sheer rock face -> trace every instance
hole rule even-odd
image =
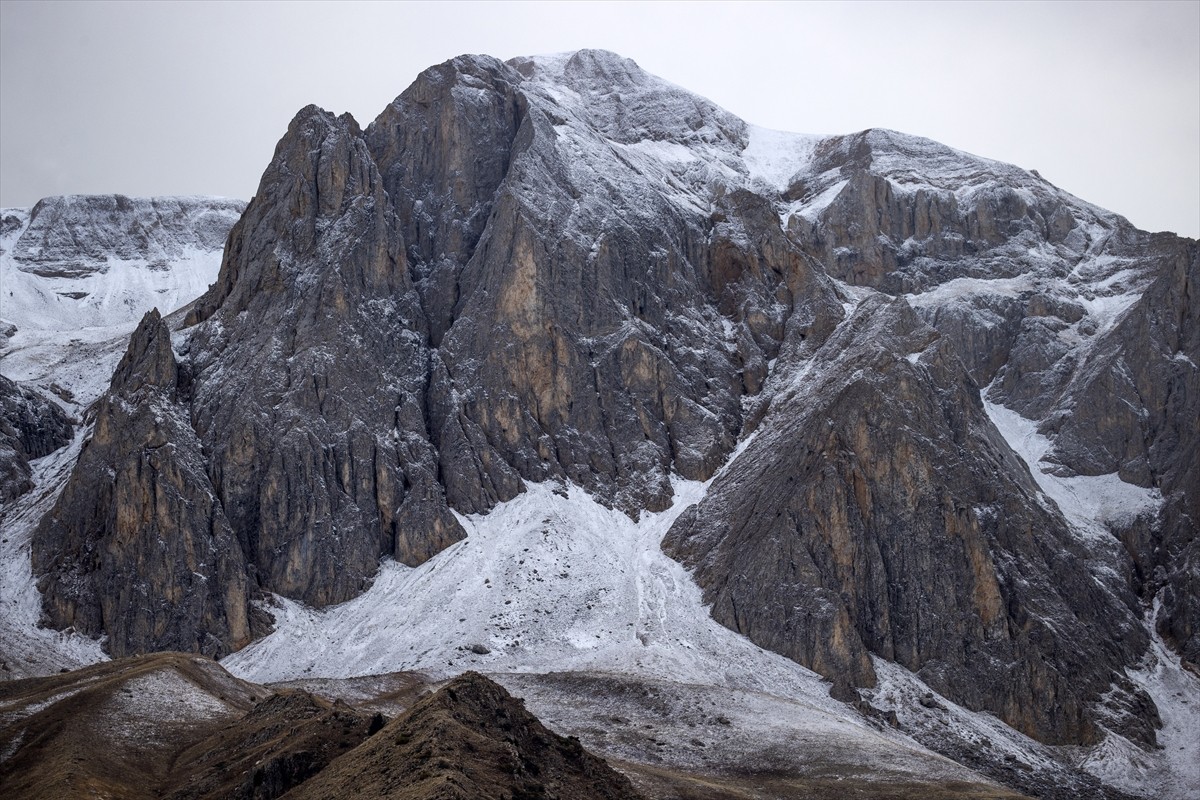
[[[69,443],[73,434],[73,427],[67,415],[54,403],[0,375],[0,504],[8,503],[33,487],[29,460],[46,456]]]
[[[425,422],[429,364],[428,325],[412,285],[393,208],[356,122],[309,107],[296,116],[262,179],[258,194],[231,234],[219,281],[193,312],[202,321],[190,346],[197,373],[192,412],[220,501],[264,587],[318,606],[343,601],[364,590],[385,553],[411,565],[419,563],[464,535],[445,503]]]
[[[1146,600],[1163,591],[1158,628],[1192,664],[1200,664],[1200,480],[1197,444],[1200,438],[1200,256],[1195,243],[1159,235],[1151,247],[1166,254],[1155,279],[1121,319],[1099,341],[1079,367],[1052,414],[1043,423],[1040,430],[1054,436],[1055,447],[1046,459],[1072,474],[1090,475],[1116,473],[1128,483],[1157,488],[1165,501],[1154,519],[1136,518],[1114,529],[1128,550],[1137,569],[1137,583]]]
[[[1200,388],[1196,243],[1167,234],[1150,234],[1056,189],[1036,174],[891,131],[870,131],[820,142],[808,174],[789,188],[788,196],[802,197],[834,187],[837,196],[811,222],[794,216],[788,229],[793,239],[838,278],[894,294],[905,293],[925,320],[944,335],[988,398],[1033,420],[1053,444],[1037,469],[1065,476],[1115,475],[1127,483],[1153,489],[1163,498],[1159,511],[1106,522],[1131,559],[1120,570],[1134,575],[1133,587],[1146,602],[1163,591],[1159,626],[1193,664],[1200,653],[1196,632],[1197,532],[1200,515],[1200,478],[1196,466]]]
[[[107,634],[107,649],[114,657],[152,650],[175,649],[219,656],[245,645],[260,626],[249,606],[252,590],[241,551],[208,482],[200,444],[190,426],[180,396],[180,381],[167,327],[155,310],[140,323],[106,393],[95,410],[94,429],[61,496],[33,534],[33,568],[43,594],[45,615],[56,628],[70,626],[89,635]]]
[[[662,142],[685,142],[702,128],[731,150],[740,147],[735,119],[692,97],[680,120],[660,115],[653,97],[682,94],[611,55],[584,52],[556,65],[463,58],[428,72],[372,125],[367,135],[413,241],[409,247],[436,343],[430,398],[432,431],[450,504],[464,511],[483,511],[520,491],[521,480],[569,479],[632,514],[669,504],[671,469],[694,479],[709,476],[731,450],[741,425],[740,396],[759,391],[767,360],[777,351],[794,292],[803,289],[812,315],[832,319],[841,312],[828,283],[820,283],[775,224],[771,208],[749,196],[722,198],[717,218],[670,202],[648,186],[658,179],[642,160],[614,157],[613,145],[640,144],[650,131]],[[562,98],[593,97],[614,85],[625,93],[619,126],[589,103]],[[463,160],[460,149],[469,140],[475,156],[447,187],[441,173]]]
[[[488,223],[496,194],[507,173],[517,145],[517,134],[528,107],[517,86],[521,78],[506,65],[492,59],[464,56],[427,70],[368,126],[365,137],[399,221],[399,229],[429,323],[432,343],[438,345],[452,323],[461,291],[458,279]]]
[[[753,442],[700,503],[679,519],[664,541],[665,551],[692,566],[717,619],[764,646],[792,657],[845,687],[874,685],[869,652],[909,667],[940,691],[973,708],[990,710],[1018,729],[1045,741],[1072,742],[1096,740],[1087,705],[1109,688],[1113,668],[1136,658],[1148,644],[1131,595],[1119,582],[1087,568],[1091,557],[1067,530],[1064,519],[1038,502],[1036,486],[984,415],[977,387],[966,374],[951,347],[899,300],[870,299],[804,364],[793,384],[781,384]],[[1107,641],[1113,652],[1098,660],[1062,641]]]
[[[1119,219],[1072,199],[1030,171],[957,151],[935,142],[887,130],[870,130],[857,134],[823,140],[817,147],[809,175],[791,186],[787,195],[801,197],[843,181],[835,197],[804,236],[807,248],[819,256],[834,277],[890,293],[921,292],[945,281],[965,277],[994,278],[1019,275],[1030,269],[1029,247],[1067,263],[1077,260],[1096,234],[1087,225],[1111,228]]]
[[[1060,475],[1116,475],[1132,485],[1157,489],[1164,501],[1157,514],[1106,522],[1133,559],[1134,588],[1147,602],[1162,589],[1164,604],[1157,623],[1193,662],[1200,651],[1195,629],[1196,537],[1200,515],[1200,477],[1196,472],[1200,386],[1195,243],[1167,234],[1146,234],[1118,217],[1060,192],[1035,174],[891,132],[871,131],[821,143],[809,177],[789,190],[804,195],[844,181],[835,198],[811,224],[792,224],[793,239],[844,281],[906,295],[927,322],[945,335],[979,386],[988,386],[988,398],[1033,420],[1053,444],[1039,468]]]

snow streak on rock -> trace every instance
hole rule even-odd
[[[1139,516],[1153,517],[1163,503],[1161,495],[1156,489],[1140,487],[1120,479],[1116,473],[1098,476],[1059,476],[1046,471],[1042,458],[1052,447],[1050,440],[1038,433],[1036,423],[1001,405],[985,401],[984,406],[990,418],[1015,452],[1023,458],[1046,498],[1053,501],[1081,535],[1100,545],[1116,542],[1106,524],[1127,524]]]

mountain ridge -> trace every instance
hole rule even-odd
[[[367,127],[309,106],[295,117],[226,247],[217,279],[172,339],[186,377],[171,403],[196,439],[198,491],[222,510],[253,585],[319,607],[362,597],[387,557],[417,568],[464,538],[467,519],[506,505],[538,484],[576,486],[635,520],[673,505],[678,478],[712,488],[665,536],[664,547],[689,566],[722,624],[833,679],[849,702],[877,681],[872,658],[896,660],[942,694],[1049,743],[1095,745],[1118,730],[1147,747],[1155,743],[1154,702],[1125,678],[1152,644],[1141,611],[1161,594],[1154,625],[1191,660],[1196,643],[1196,426],[1187,421],[1199,394],[1194,318],[1197,243],[1143,232],[1022,170],[879,129],[824,139],[761,130],[611,54],[587,51],[537,60],[461,57],[427,70]],[[1115,476],[1162,498],[1131,517],[1079,521],[1042,492],[1039,475]],[[1024,413],[1051,441],[1044,464],[1023,462],[982,401]],[[180,646],[173,633],[137,627],[117,646],[111,619],[82,629],[110,634],[109,647]],[[40,567],[58,562],[69,538],[44,524],[33,537]],[[63,496],[101,496],[78,469]],[[789,592],[809,607],[802,624],[790,621]],[[86,609],[56,617],[63,627],[97,612]],[[216,632],[223,652],[245,640]],[[252,591],[234,605],[249,619]],[[921,541],[917,567],[904,548]],[[734,601],[729,586],[756,586]],[[732,540],[742,525],[754,547]]]

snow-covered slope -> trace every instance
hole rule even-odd
[[[82,408],[98,397],[118,361],[126,339],[144,313],[157,306],[164,315],[194,300],[216,279],[225,238],[245,207],[244,201],[205,197],[128,198],[121,195],[47,197],[32,209],[0,208],[0,372],[16,381],[36,384],[46,389],[53,383],[70,391],[69,405]]]
[[[63,488],[90,429],[82,427],[76,431],[72,444],[31,463],[34,488],[3,509],[0,524],[0,660],[0,680],[48,675],[63,668],[75,668],[107,659],[100,641],[72,632],[55,631],[41,626],[41,599],[31,567],[31,536],[38,522],[50,509]]]
[[[353,601],[318,612],[279,598],[276,632],[221,661],[234,675],[255,682],[366,675],[413,669],[441,679],[472,669],[486,672],[532,702],[538,715],[570,732],[583,732],[603,709],[613,718],[631,717],[641,727],[649,723],[638,709],[647,693],[661,706],[654,719],[654,739],[674,745],[658,757],[698,768],[758,764],[769,751],[781,769],[819,760],[831,769],[865,766],[867,773],[905,778],[979,781],[979,776],[920,748],[906,735],[873,725],[828,696],[828,683],[794,662],[760,648],[712,620],[702,603],[700,590],[679,564],[663,555],[658,543],[673,520],[702,496],[706,484],[679,481],[673,508],[637,520],[602,506],[577,487],[541,484],[485,515],[463,519],[469,537],[415,569],[389,562],[368,592]],[[541,677],[545,673],[578,674],[581,681],[629,688],[591,699],[584,714],[578,711],[579,695]],[[704,706],[723,719],[715,733],[719,750],[701,760],[693,730]],[[615,752],[637,761],[644,756],[633,743]],[[611,751],[614,743],[600,741],[593,745]],[[805,747],[799,760],[789,744]]]
[[[682,568],[660,552],[658,545],[670,522],[704,490],[700,484],[676,483],[678,502],[670,511],[643,515],[637,524],[620,512],[602,506],[578,488],[531,485],[526,492],[487,515],[461,518],[469,537],[416,569],[389,562],[365,595],[319,613],[284,600],[277,632],[228,657],[223,664],[236,674],[261,683],[304,676],[341,677],[405,670],[421,670],[444,676],[468,667],[492,671],[603,670],[696,681],[730,680],[760,689],[792,683],[800,673],[811,683],[820,681],[787,660],[763,654],[774,669],[755,668],[746,660],[758,649],[700,613],[699,593]]]

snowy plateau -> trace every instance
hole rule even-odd
[[[77,707],[109,746],[161,764],[185,764],[171,737],[195,747],[264,709],[263,696],[297,691],[398,720],[419,697],[471,670],[503,686],[549,729],[608,761],[645,798],[921,797],[1200,797],[1200,677],[1185,638],[1198,634],[1197,455],[1196,242],[1141,231],[1024,170],[894,131],[818,137],[759,129],[610,53],[586,52],[507,61],[465,56],[429,70],[368,128],[306,108],[291,125],[252,205],[218,198],[63,197],[0,212],[0,375],[27,398],[1,409],[54,405],[72,427],[55,449],[27,458],[28,482],[0,508],[0,783],[22,798],[81,788],[55,774],[56,716]],[[210,507],[204,537],[227,531],[245,593],[211,594],[193,618],[149,614],[148,633],[116,625],[111,608],[187,605],[177,597],[130,600],[119,584],[211,587],[228,555],[192,547],[173,564],[169,547],[120,533],[123,519],[162,538],[161,509]],[[1101,686],[1049,721],[1033,712],[1024,687],[963,693],[962,685],[1006,670],[1041,688],[1061,678],[1060,650],[1091,654],[1112,660]],[[869,556],[927,541],[910,527],[930,518],[964,556],[963,576],[916,588]],[[54,552],[53,524],[83,537],[55,566],[85,553],[112,573],[62,572],[77,624],[52,624],[36,552]],[[84,522],[66,519],[70,498],[89,494],[84,455],[103,446],[130,458],[153,491],[92,492]],[[267,794],[188,794],[164,765],[156,788],[116,780],[94,797],[309,797],[294,773]],[[753,475],[783,473],[797,463],[796,482],[835,487],[779,506],[753,493]],[[1073,603],[1111,602],[1129,620],[1113,646]],[[911,629],[962,632],[966,671],[925,640],[906,650]],[[769,611],[737,608],[739,582],[779,582]],[[954,464],[910,467],[894,459],[948,441]],[[150,662],[155,635],[213,656]],[[872,680],[848,683],[830,664],[859,652]],[[797,619],[856,641],[801,645]],[[0,420],[17,460],[31,411]],[[795,541],[771,527],[756,539],[755,513],[791,521]],[[940,592],[970,606],[951,624],[946,606],[919,605]],[[117,419],[152,431],[125,454]],[[168,348],[156,355],[150,309],[161,311]],[[259,473],[262,483],[242,499],[239,475]],[[352,589],[304,582],[328,572]],[[115,630],[133,644],[112,660]],[[384,542],[376,551],[346,544],[356,537]],[[179,381],[160,391],[162,363]],[[607,400],[609,374],[626,406]],[[102,670],[129,663],[128,681]]]

